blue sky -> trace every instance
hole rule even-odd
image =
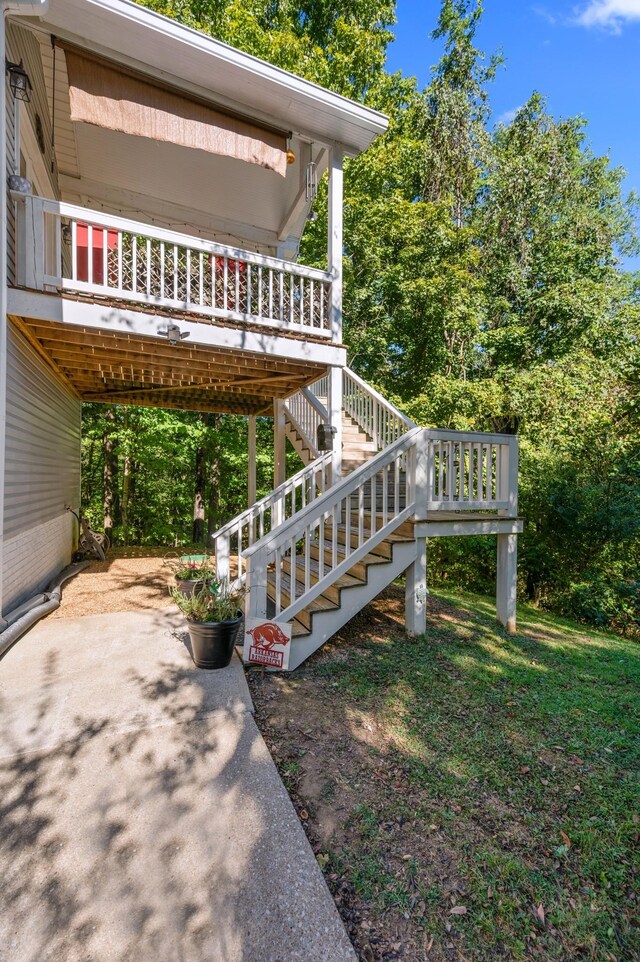
[[[551,112],[557,116],[583,116],[589,121],[587,135],[596,154],[610,153],[612,163],[627,170],[626,189],[640,191],[640,0],[503,0],[484,0],[485,11],[476,44],[488,54],[502,48],[506,63],[499,71],[490,93],[494,119],[508,119],[512,112],[527,100],[534,88],[546,96]],[[389,49],[388,68],[417,76],[421,87],[428,83],[431,67],[439,59],[440,47],[429,38],[440,9],[440,0],[398,0],[397,11],[396,40]]]

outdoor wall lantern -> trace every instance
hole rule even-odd
[[[20,100],[28,103],[31,99],[31,95],[32,85],[28,75],[24,68],[22,60],[17,64],[6,60],[6,71],[9,75],[9,80],[10,88],[16,100]]]

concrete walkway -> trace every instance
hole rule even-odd
[[[42,621],[0,660],[0,961],[5,962],[278,962],[355,962],[355,956],[313,854],[253,718],[251,700],[240,662],[220,672],[197,671],[189,658],[182,619],[171,610]]]

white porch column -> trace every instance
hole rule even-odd
[[[329,321],[332,335],[332,340],[336,343],[342,343],[342,269],[343,247],[343,154],[340,148],[335,147],[330,150],[329,163],[328,208],[328,236],[327,240],[328,270],[332,275]],[[342,476],[342,368],[331,367],[329,374],[329,386],[327,404],[331,425],[337,429],[334,438],[332,461],[332,484],[338,483]]]
[[[332,367],[329,372],[328,382],[329,382],[327,405],[331,425],[337,429],[333,437],[333,446],[331,464],[331,485],[335,484],[342,479],[342,443],[343,439],[342,418],[343,372],[342,367]]]
[[[505,626],[509,634],[515,634],[516,630],[517,563],[517,534],[498,534],[497,539],[497,571],[496,594],[496,611],[498,621]]]
[[[285,458],[286,444],[285,426],[284,401],[275,398],[274,403],[274,488],[277,487],[285,481],[286,477],[286,462]]]
[[[411,636],[419,636],[426,632],[426,605],[428,593],[427,584],[427,539],[423,536],[415,537],[416,555],[415,561],[406,569],[405,600],[405,625],[407,633]],[[413,520],[418,523],[427,519],[426,505],[428,501],[431,469],[431,450],[428,431],[423,429],[416,439],[415,446],[409,456],[407,467],[407,500],[411,497],[411,475],[413,475],[413,494],[415,501],[415,512]]]
[[[343,246],[343,152],[335,147],[330,150],[329,167],[328,200],[328,271],[334,276],[331,287],[330,310],[330,324],[333,342],[342,343],[342,268]]]
[[[406,569],[405,602],[405,625],[407,633],[411,636],[423,635],[426,631],[427,571],[427,538],[421,537],[416,539],[416,560]]]
[[[248,494],[248,506],[250,507],[256,502],[256,416],[251,414],[248,418],[248,478],[247,482]]]

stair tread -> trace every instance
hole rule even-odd
[[[341,576],[333,582],[333,586],[340,589],[350,587],[358,586],[364,584],[363,580],[347,573]],[[304,587],[304,557],[300,555],[296,555],[296,579],[297,583]],[[319,560],[311,557],[309,565],[312,573],[318,578],[320,570]],[[290,559],[285,560],[285,569],[290,568]]]
[[[393,532],[386,535],[383,541],[395,543],[400,542],[414,541],[414,537],[407,534]],[[325,521],[325,545],[330,538],[327,534],[327,528],[330,532],[332,528],[331,521]],[[341,523],[337,528],[338,534],[346,535],[346,523]],[[352,535],[357,535],[359,531],[358,523],[351,525],[349,529]],[[370,530],[369,526],[365,524],[363,531],[366,536],[370,536]],[[382,514],[378,517],[382,518]]]
[[[337,609],[340,605],[321,593],[318,597],[307,603],[301,613],[306,612],[323,611]],[[284,605],[289,605],[291,596],[291,580],[289,575],[285,572],[281,572],[281,596]],[[270,572],[267,577],[267,589],[269,597],[273,598],[275,591],[275,572]],[[300,597],[300,593],[297,588],[298,582],[296,579],[296,600]]]

